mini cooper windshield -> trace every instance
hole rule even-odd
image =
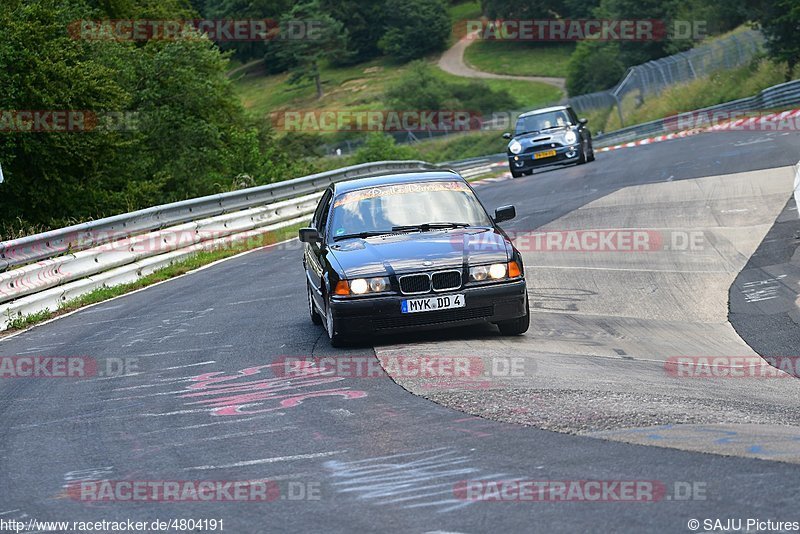
[[[466,184],[454,181],[423,182],[390,185],[352,191],[342,194],[334,200],[330,224],[330,235],[335,241],[352,237],[368,237],[396,232],[423,231],[463,227],[490,227],[492,223],[483,207]]]
[[[566,111],[560,110],[551,112],[531,115],[520,118],[516,124],[515,131],[515,135],[522,135],[528,133],[536,133],[545,131],[549,129],[560,128],[572,124]]]

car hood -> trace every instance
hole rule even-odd
[[[572,126],[565,126],[561,128],[549,130],[539,133],[527,133],[516,136],[509,142],[509,146],[514,141],[519,142],[523,147],[523,149],[541,143],[539,142],[550,141],[562,142],[563,138],[566,133],[575,128]]]
[[[344,276],[349,279],[372,276],[380,276],[394,273],[399,274],[418,271],[428,271],[452,268],[460,269],[466,259],[468,265],[504,262],[508,261],[512,249],[511,244],[502,233],[494,229],[476,228],[467,228],[443,231],[417,232],[398,234],[362,239],[349,239],[331,245],[330,251],[344,272]]]

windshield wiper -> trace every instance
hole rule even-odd
[[[544,128],[541,130],[542,132],[555,129],[559,129],[567,127],[569,125],[556,125],[558,126],[553,126],[545,128]]]
[[[415,225],[394,226],[391,231],[397,232],[413,230],[426,231],[434,229],[466,228],[471,226],[467,223],[443,222],[435,222],[433,223],[426,223]]]
[[[379,236],[384,235],[391,233],[390,231],[365,231],[363,232],[334,236],[334,241],[338,241],[346,239],[355,238],[363,238]]]

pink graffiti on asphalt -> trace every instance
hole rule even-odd
[[[284,364],[278,363],[246,368],[228,376],[221,372],[205,373],[191,378],[192,384],[187,387],[181,398],[194,398],[199,399],[188,404],[212,408],[211,415],[226,416],[249,415],[275,411],[298,406],[308,399],[323,397],[340,397],[344,399],[356,399],[366,397],[368,393],[344,387],[318,390],[300,391],[312,387],[344,380],[344,377],[328,376],[330,372],[314,366],[308,362],[300,362],[289,372],[282,372],[280,376],[263,378],[262,372]]]

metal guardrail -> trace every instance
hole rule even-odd
[[[696,116],[705,113],[768,110],[800,105],[800,79],[781,84],[765,89],[755,96],[736,100],[688,112]],[[617,130],[594,138],[597,146],[607,146],[630,142],[639,138],[652,136],[675,132],[676,117],[667,117]]]
[[[391,161],[362,164],[262,186],[162,205],[42,233],[0,243],[0,272],[12,267],[50,258],[70,252],[84,250],[98,245],[166,227],[279,201],[323,190],[331,183],[348,179],[398,171],[433,169],[440,167],[421,161]]]
[[[363,164],[260,187],[160,206],[2,243],[0,248],[5,256],[5,264],[19,267],[0,273],[0,331],[26,315],[59,308],[65,303],[95,289],[131,282],[199,252],[254,239],[259,240],[272,231],[306,221],[315,208],[322,191],[331,183],[358,177],[375,176],[398,171],[458,168],[463,173],[476,172],[492,158],[476,158],[475,160],[439,165],[418,161],[398,161]]]

